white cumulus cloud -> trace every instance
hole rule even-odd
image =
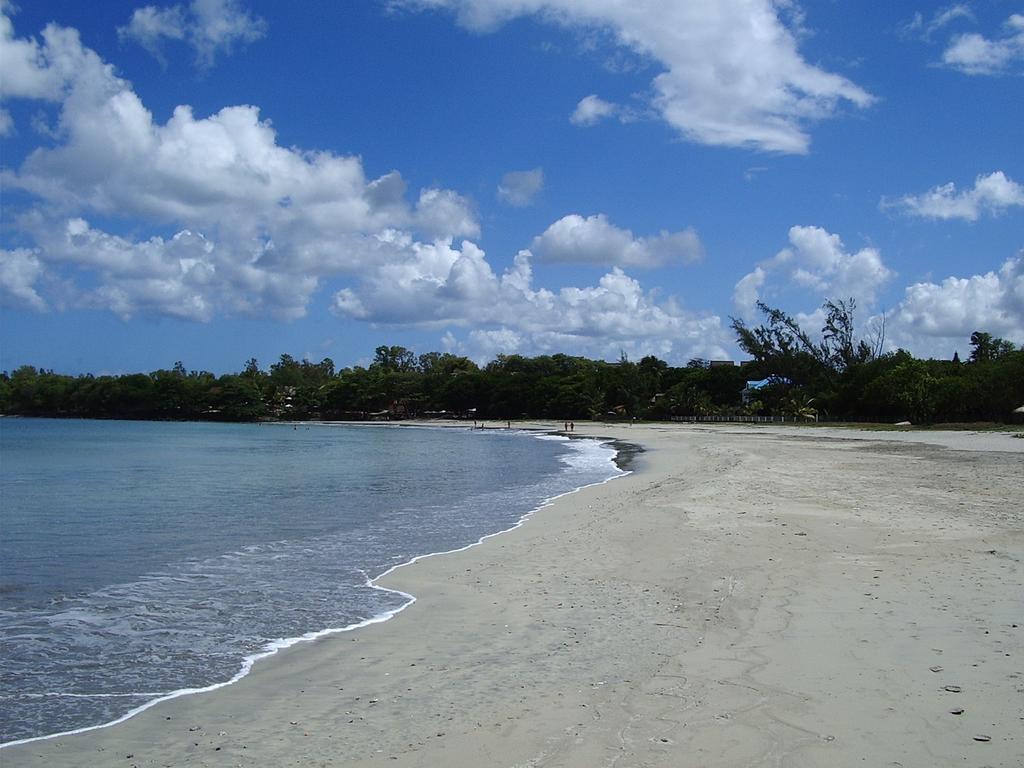
[[[99,279],[99,286],[79,289],[73,301],[78,306],[107,309],[126,319],[141,314],[155,314],[207,322],[217,312],[264,313],[287,319],[300,316],[316,281],[309,277],[293,279],[258,267],[225,253],[199,233],[183,230],[168,239],[156,236],[140,241],[113,235],[93,228],[82,218],[72,218],[60,229],[55,229],[52,222],[45,221],[35,235],[40,251],[51,265],[67,264],[92,271]]]
[[[943,219],[960,219],[975,222],[984,212],[996,216],[1009,208],[1024,206],[1024,187],[1009,178],[1001,170],[990,174],[978,176],[973,187],[959,192],[953,182],[938,186],[921,195],[906,195],[896,200],[883,199],[880,207],[895,209],[916,217]]]
[[[756,266],[754,270],[747,274],[737,282],[733,294],[733,304],[740,313],[747,317],[753,314],[754,308],[761,297],[760,292],[768,277],[768,273],[764,267]]]
[[[540,260],[555,263],[584,263],[597,265],[648,268],[659,267],[675,261],[692,262],[702,257],[703,249],[696,232],[691,228],[676,232],[663,231],[651,237],[635,237],[630,230],[621,229],[610,223],[604,214],[597,214],[585,218],[577,214],[570,214],[556,221],[542,234],[534,238],[531,248]]]
[[[1024,343],[1024,252],[1004,262],[998,270],[968,277],[950,276],[938,283],[918,282],[906,288],[903,300],[887,317],[886,333],[892,345],[912,349],[918,354],[933,354],[940,357],[948,357],[954,349],[964,350],[973,331],[985,331],[1018,343]]]
[[[467,342],[475,355],[517,351],[550,351],[547,345],[558,339],[558,350],[617,357],[619,349],[662,349],[680,358],[710,351],[720,356],[730,341],[717,315],[702,315],[682,309],[672,301],[658,302],[652,293],[644,291],[638,282],[616,267],[602,277],[595,286],[564,287],[556,291],[534,286],[530,251],[521,251],[501,276],[495,273],[482,250],[466,240],[457,247],[450,242],[412,245],[413,257],[378,266],[364,274],[358,285],[336,292],[332,308],[338,313],[377,323],[415,325],[426,327],[471,326]],[[498,350],[497,340],[510,345]]]
[[[431,186],[412,195],[399,171],[368,179],[361,158],[280,145],[272,125],[254,105],[229,106],[204,116],[180,105],[164,123],[156,120],[130,85],[82,43],[75,31],[50,25],[38,43],[6,35],[21,69],[17,81],[1,80],[20,98],[56,100],[60,109],[51,142],[34,150],[18,167],[2,170],[4,186],[26,193],[10,226],[32,247],[3,252],[1,277],[4,302],[42,311],[51,305],[105,309],[125,318],[154,314],[205,322],[226,314],[292,319],[303,315],[318,291],[329,292],[334,313],[375,323],[456,329],[467,336],[451,344],[510,345],[527,352],[553,348],[606,357],[651,352],[683,361],[692,355],[722,356],[732,341],[716,315],[695,313],[647,289],[621,269],[689,259],[699,254],[699,241],[691,229],[639,238],[599,217],[580,218],[576,233],[564,225],[540,236],[549,256],[583,258],[612,267],[595,284],[548,289],[534,284],[530,251],[521,252],[507,269],[497,272],[474,241],[481,229],[471,201],[451,190]],[[46,291],[59,285],[59,303]],[[605,250],[587,255],[588,242]],[[609,237],[613,247],[592,238]]]
[[[544,185],[544,178],[543,169],[539,167],[530,170],[520,171],[511,171],[503,175],[501,182],[496,190],[498,198],[509,205],[516,207],[523,207],[531,205],[542,190]]]
[[[515,17],[530,15],[574,29],[606,31],[619,46],[658,63],[662,71],[651,83],[650,106],[685,139],[704,144],[747,148],[786,153],[806,153],[810,144],[807,126],[814,121],[834,116],[843,104],[866,108],[874,97],[848,79],[807,62],[799,53],[798,42],[803,33],[802,16],[793,3],[765,0],[637,0],[627,3],[616,0],[401,0],[408,7],[451,9],[462,25],[486,32]],[[584,126],[614,113],[615,106],[593,95],[581,99],[572,118]]]
[[[421,232],[431,237],[480,237],[480,227],[470,202],[466,198],[451,190],[428,188],[421,191],[413,219],[414,226]]]
[[[855,252],[847,251],[839,236],[820,227],[808,226],[794,226],[789,231],[790,246],[780,251],[773,257],[762,262],[735,284],[732,303],[741,317],[749,318],[754,315],[756,302],[761,299],[762,290],[774,283],[801,287],[814,297],[814,303],[818,304],[827,299],[837,300],[852,297],[862,306],[870,306],[875,302],[878,291],[895,275],[884,263],[878,249],[867,247]]]
[[[19,61],[17,79],[0,78],[11,95],[60,102],[55,146],[36,148],[17,169],[3,170],[3,184],[32,194],[41,203],[17,216],[17,226],[37,243],[33,259],[65,269],[72,280],[83,270],[99,282],[78,292],[76,301],[87,306],[105,306],[125,317],[148,312],[206,321],[219,313],[267,314],[285,318],[302,316],[313,293],[327,277],[357,273],[367,262],[396,260],[420,238],[478,237],[479,225],[470,202],[453,191],[428,187],[411,203],[399,172],[368,180],[360,158],[280,146],[272,126],[253,105],[231,106],[203,118],[180,105],[166,123],[157,123],[132,88],[80,40],[76,31],[49,25],[38,44],[6,34],[5,60]],[[128,222],[136,232],[149,226],[178,235],[128,238],[107,233],[86,223],[95,216]]]
[[[47,305],[36,289],[36,283],[43,277],[44,267],[33,251],[28,249],[0,250],[0,304],[39,311],[47,310]]]
[[[0,99],[20,98],[59,101],[64,97],[68,84],[78,78],[85,71],[105,70],[108,74],[113,71],[92,51],[81,46],[78,31],[49,24],[42,33],[43,42],[28,38],[17,38],[6,5],[0,5],[0,71],[4,72],[0,80]]]
[[[527,342],[520,333],[507,328],[488,330],[474,330],[469,333],[467,342],[459,343],[454,335],[449,333],[449,344],[461,354],[467,354],[478,362],[482,364],[494,359],[500,354],[510,355],[522,353]]]
[[[998,75],[1017,71],[1020,64],[1024,62],[1024,14],[1013,14],[1005,21],[1002,35],[993,39],[974,32],[954,36],[942,57],[943,64],[969,75]]]
[[[570,122],[579,126],[591,126],[606,118],[613,116],[618,113],[620,108],[616,105],[602,99],[596,95],[592,94],[582,98],[578,103],[573,113],[570,117]]]
[[[163,45],[165,40],[184,40],[186,36],[186,15],[181,5],[164,8],[158,8],[153,5],[135,9],[128,24],[118,28],[118,35],[122,41],[133,41],[140,45],[161,62],[165,63]]]
[[[163,46],[166,40],[185,41],[194,49],[197,64],[202,67],[211,67],[219,53],[230,53],[236,45],[251,43],[263,37],[266,32],[266,23],[262,18],[252,16],[237,0],[194,0],[187,6],[178,5],[159,7],[150,5],[135,9],[127,25],[117,28],[121,40],[137,42],[160,61],[164,62]]]

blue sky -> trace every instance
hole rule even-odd
[[[855,297],[860,328],[922,356],[964,355],[974,329],[1024,343],[1024,5],[1004,0],[952,3],[854,3],[778,0],[423,0],[282,3],[269,0],[188,0],[167,4],[0,1],[0,343],[0,369],[29,364],[71,373],[149,371],[181,361],[190,369],[233,372],[255,355],[265,367],[281,354],[365,365],[379,343],[461,353],[483,362],[500,353],[570,353],[610,359],[653,354],[678,365],[693,357],[738,358],[729,318],[755,319],[758,298],[819,328],[825,299]]]

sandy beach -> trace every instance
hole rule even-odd
[[[418,602],[388,622],[293,647],[257,665],[251,675],[226,689],[164,702],[117,726],[7,748],[0,752],[2,766],[443,766],[447,767],[750,766],[1024,766],[1024,441],[1009,433],[891,432],[749,426],[576,424],[576,434],[613,437],[643,447],[631,475],[560,498],[517,529],[463,552],[426,559],[391,573],[382,584],[416,594]],[[524,427],[558,429],[560,424],[535,423]]]

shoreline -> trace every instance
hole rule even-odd
[[[391,621],[283,650],[232,687],[163,703],[116,727],[4,749],[5,765],[102,765],[612,765],[851,765],[900,758],[904,765],[961,765],[969,756],[990,765],[1017,765],[1022,641],[1019,611],[1024,534],[1019,506],[1020,440],[927,433],[924,440],[886,439],[877,433],[809,434],[786,429],[578,424],[578,435],[628,440],[644,447],[643,470],[560,497],[524,524],[481,545],[378,577],[386,586],[417,595],[417,602]],[[964,704],[964,716],[948,715],[951,705]]]
[[[416,555],[405,561],[395,564],[376,576],[366,578],[366,587],[399,595],[406,601],[398,607],[341,627],[328,627],[307,632],[302,635],[268,640],[259,651],[246,656],[241,660],[238,671],[229,679],[198,687],[182,688],[160,694],[110,721],[52,733],[18,739],[0,743],[0,752],[8,748],[88,733],[117,726],[162,703],[180,698],[211,693],[235,684],[248,676],[259,662],[270,659],[282,651],[313,642],[337,634],[356,631],[372,625],[390,621],[418,601],[415,595],[405,591],[381,586],[378,582],[401,569],[427,559],[462,552],[481,545],[490,539],[511,532],[522,526],[538,512],[550,506],[559,499],[594,485],[602,485],[627,475],[632,471],[624,466],[642,449],[637,446],[608,438],[592,436],[579,436],[579,438],[614,447],[615,455],[610,459],[618,472],[603,480],[579,486],[543,500],[536,506],[526,511],[509,527],[486,534],[461,547]],[[532,429],[516,429],[522,436],[533,437],[547,435],[576,439],[575,435]],[[425,422],[413,422],[393,425],[415,428],[441,428],[464,425],[444,425]],[[349,422],[281,422],[282,425],[313,424],[325,426],[350,426]],[[354,426],[385,427],[390,425],[367,421]],[[127,698],[137,694],[116,694]]]

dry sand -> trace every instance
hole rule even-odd
[[[4,768],[19,766],[574,766],[1006,766],[1024,766],[1024,441],[1008,434],[888,433],[754,427],[577,425],[577,434],[600,433],[644,446],[635,474],[563,498],[519,528],[465,552],[427,559],[390,575],[385,584],[415,593],[419,602],[391,621],[290,649],[263,663],[238,685],[164,703],[119,726],[4,749],[0,754]]]

